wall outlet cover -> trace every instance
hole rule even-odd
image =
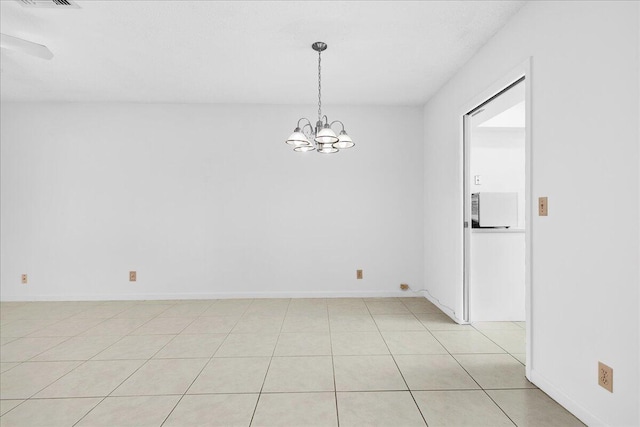
[[[137,280],[137,272],[135,271],[130,271],[129,274],[129,281],[134,282]]]
[[[21,277],[21,284],[27,284],[28,282],[28,278],[27,274],[22,274]]]
[[[598,362],[598,384],[605,389],[612,393],[613,393],[613,369],[602,362]]]
[[[363,279],[363,270],[359,269],[358,269],[356,274],[356,278],[359,279]]]

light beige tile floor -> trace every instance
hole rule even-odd
[[[223,393],[258,393],[261,391],[270,362],[270,357],[238,357],[236,358],[216,358],[212,359],[188,390],[188,394]]]
[[[281,333],[279,337],[275,351],[275,356],[308,356],[331,355],[331,343],[329,333],[321,333],[308,332],[304,333]]]
[[[251,426],[279,426],[283,427],[300,426],[337,426],[336,401],[334,393],[282,393],[272,394],[262,393],[260,397]]]
[[[188,395],[183,397],[168,417],[163,427],[208,426],[213,427],[242,426],[250,426],[259,394],[205,394],[203,395]]]
[[[459,427],[465,426],[472,427],[489,427],[514,426],[510,420],[491,399],[484,391],[426,391],[414,392],[413,395],[425,419],[430,427],[454,426]]]
[[[276,357],[272,358],[263,387],[263,391],[268,392],[311,392],[334,391],[334,376],[331,356],[313,356],[311,357]]]
[[[572,415],[524,378],[524,324],[520,322],[487,322],[459,326],[424,298],[338,298],[334,299],[273,299],[0,303],[0,425],[5,426],[279,426],[423,426],[582,425]]]
[[[74,425],[79,420],[100,402],[101,398],[73,398],[69,399],[29,399],[0,418],[1,426],[6,427],[41,426],[62,427]]]
[[[109,397],[101,401],[98,407],[94,408],[91,412],[81,419],[76,426],[91,427],[154,427],[160,425],[167,417],[171,410],[175,407],[181,396],[177,395],[171,396],[143,396]]]
[[[337,391],[370,391],[393,390],[406,390],[407,387],[397,366],[392,356],[388,355],[367,355],[363,356],[334,356],[334,368],[336,387]]]

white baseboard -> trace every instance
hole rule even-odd
[[[461,319],[457,317],[455,312],[448,307],[441,304],[439,300],[433,297],[426,291],[423,295],[424,297],[439,308],[442,312],[448,316],[455,322],[459,324],[469,324]]]
[[[531,382],[540,388],[544,392],[574,415],[584,423],[589,426],[607,426],[607,424],[594,415],[581,405],[576,402],[568,396],[559,388],[535,371],[535,369],[531,369]]]
[[[290,291],[282,292],[223,292],[201,293],[174,293],[152,294],[100,294],[78,295],[59,294],[47,295],[0,295],[0,301],[102,301],[125,300],[175,300],[208,299],[253,298],[364,298],[387,297],[412,297],[412,295],[402,291],[329,291],[325,292],[319,291],[306,292]]]

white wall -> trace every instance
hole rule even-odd
[[[326,107],[326,112],[344,121],[357,146],[353,149],[333,156],[294,153],[284,142],[301,114],[314,114],[314,106],[271,106],[3,104],[1,120],[1,296],[3,300],[56,299],[182,298],[197,297],[258,296],[390,295],[398,292],[401,282],[423,287],[422,125],[422,108]],[[138,271],[138,282],[128,282],[129,269]],[[364,269],[364,280],[355,280],[355,269]],[[21,273],[29,274],[29,285],[20,285]],[[397,134],[413,136],[398,140]]]
[[[425,105],[425,286],[442,303],[459,310],[462,278],[462,212],[459,109],[527,58],[532,56],[532,196],[549,196],[549,217],[532,217],[532,356],[529,361],[533,381],[590,425],[630,426],[639,424],[639,317],[639,210],[638,149],[639,131],[638,2],[530,2],[498,33]],[[614,367],[614,394],[609,393],[597,385],[597,360]]]

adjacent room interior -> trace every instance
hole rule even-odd
[[[621,1],[453,1],[333,2],[2,0],[0,6],[0,424],[4,426],[374,426],[637,426],[640,416],[640,3]]]
[[[526,260],[525,242],[531,239],[526,236],[527,194],[525,190],[530,179],[526,175],[526,133],[525,80],[518,80],[474,109],[468,115],[469,132],[465,134],[465,175],[465,206],[471,216],[466,219],[465,240],[465,272],[468,309],[467,322],[492,321],[525,321],[525,265],[531,262]]]

